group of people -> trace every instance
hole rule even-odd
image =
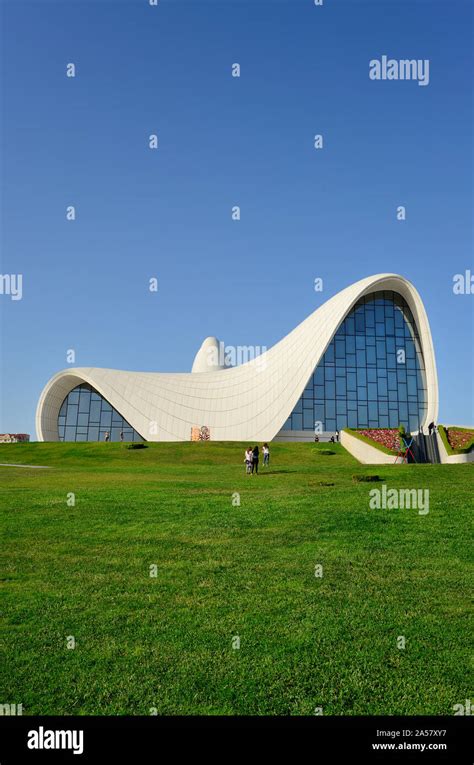
[[[335,436],[333,435],[332,434],[329,440],[330,443],[334,443],[339,441],[339,432],[337,429],[335,432]],[[316,432],[314,439],[314,442],[317,443],[320,441],[319,436]]]
[[[108,431],[106,431],[104,437],[105,442],[109,442],[110,440],[110,432]],[[124,439],[124,434],[122,430],[120,433],[120,441],[123,441]]]
[[[258,445],[254,447],[248,447],[245,452],[244,460],[246,467],[246,473],[251,474],[255,473],[258,474],[258,470],[260,453]],[[263,459],[263,466],[268,468],[269,464],[270,454],[268,443],[264,443],[262,447]]]

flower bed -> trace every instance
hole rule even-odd
[[[440,424],[438,427],[438,432],[448,452],[452,454],[460,454],[469,452],[474,447],[474,430],[457,427],[452,427],[446,428]]]
[[[447,431],[447,435],[450,446],[454,449],[463,449],[467,447],[473,441],[474,437],[474,431],[464,430],[460,430],[456,428],[449,428]]]
[[[398,429],[380,428],[382,429],[362,429],[358,430],[358,433],[388,449],[391,451],[398,452],[400,448],[400,435]]]
[[[395,455],[399,452],[401,444],[399,430],[395,428],[359,429],[346,428],[347,433],[357,438],[386,453]]]

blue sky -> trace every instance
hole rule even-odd
[[[227,344],[271,346],[338,290],[367,275],[389,271],[407,276],[419,289],[431,323],[439,374],[442,423],[473,424],[473,294],[453,295],[453,275],[473,269],[472,112],[472,7],[468,0],[346,2],[327,0],[318,8],[311,1],[189,2],[162,0],[153,8],[147,0],[78,2],[2,2],[2,168],[1,273],[23,273],[23,300],[2,296],[2,431],[34,433],[34,412],[41,389],[52,375],[67,366],[66,350],[75,349],[76,365],[152,371],[189,371],[197,349],[206,335],[216,335]],[[382,57],[430,59],[430,83],[369,80],[369,60]],[[76,221],[66,222],[66,206],[76,205]],[[158,134],[159,150],[148,149],[149,134]],[[312,147],[316,132],[325,138],[322,151]],[[231,221],[231,206],[241,206],[241,221]],[[76,78],[65,77],[68,62],[77,64]],[[407,220],[396,221],[398,205],[406,206]],[[158,278],[158,293],[149,293],[148,279]],[[324,279],[324,292],[313,291],[315,277]],[[241,78],[230,76],[234,62],[241,64]]]

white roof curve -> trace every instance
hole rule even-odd
[[[427,387],[427,411],[424,425],[438,419],[438,385],[433,345],[427,315],[418,292],[408,280],[395,274],[377,274],[363,279],[342,290],[323,304],[278,343],[255,359],[236,367],[215,371],[184,373],[133,372],[96,368],[69,368],[58,373],[47,383],[39,399],[36,416],[37,436],[39,440],[58,441],[58,413],[66,395],[81,382],[88,383],[110,402],[141,436],[150,441],[189,441],[192,426],[208,425],[212,440],[269,441],[279,432],[301,395],[309,379],[340,325],[360,297],[373,291],[386,290],[398,292],[407,301],[417,325],[425,364]]]

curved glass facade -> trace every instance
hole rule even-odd
[[[363,428],[394,428],[402,424],[410,431],[418,430],[425,417],[427,396],[424,362],[417,328],[412,314],[406,302],[398,293],[385,291],[373,293],[360,299],[340,326],[283,429],[295,431],[310,430],[335,431],[346,427]]]
[[[59,441],[105,441],[107,431],[110,441],[120,441],[123,432],[123,441],[143,441],[143,439],[119,413],[93,388],[89,385],[84,383],[74,388],[65,399],[61,407],[58,418]]]

